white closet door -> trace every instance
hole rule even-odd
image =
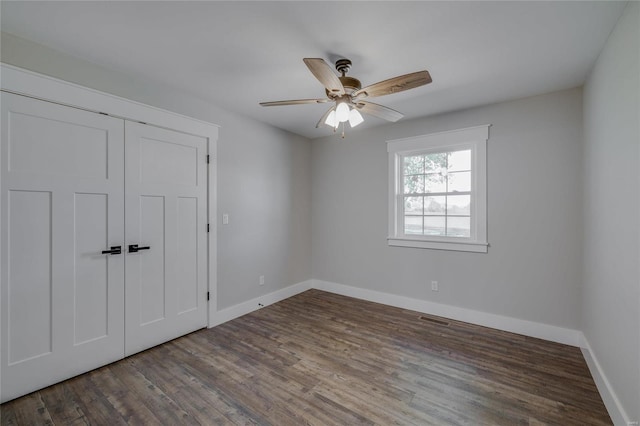
[[[0,400],[5,401],[119,359],[124,356],[124,254],[114,255],[100,253],[112,246],[121,245],[124,239],[124,125],[122,120],[3,92],[1,98],[2,122],[0,211],[1,313],[1,367]]]
[[[125,125],[126,132],[125,189],[126,217],[126,312],[125,353],[129,355],[206,326],[207,258],[206,233],[207,201],[207,142],[204,138],[128,121]],[[129,245],[138,245],[142,250],[133,253]]]

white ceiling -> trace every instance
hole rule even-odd
[[[328,128],[316,129],[315,124],[330,104],[260,107],[258,101],[324,97],[324,90],[302,62],[302,57],[322,57],[330,64],[340,57],[350,58],[354,64],[349,74],[361,80],[364,86],[398,75],[426,69],[432,74],[433,84],[372,100],[405,113],[405,119],[429,115],[569,88],[581,85],[625,6],[626,2],[569,1],[565,2],[403,2],[399,1],[257,2],[153,2],[149,1],[21,2],[1,1],[1,30],[118,71],[145,77],[156,83],[172,86],[231,110],[310,138],[328,135],[332,130]],[[382,120],[367,115],[363,127],[383,124]]]

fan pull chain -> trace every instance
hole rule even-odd
[[[342,132],[341,136],[343,140],[345,137],[345,124],[343,121],[342,126]]]

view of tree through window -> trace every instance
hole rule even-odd
[[[413,155],[407,155],[403,157],[404,203],[404,233],[408,235],[425,235],[469,238],[471,233],[471,149],[465,150]]]

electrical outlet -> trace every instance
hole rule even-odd
[[[222,216],[222,224],[225,225],[229,224],[229,215],[225,213]]]
[[[264,275],[261,275],[259,278],[259,285],[264,285],[265,281],[265,279]]]
[[[432,281],[431,282],[431,290],[436,292],[440,290],[439,289],[438,281],[434,281],[436,280]]]

